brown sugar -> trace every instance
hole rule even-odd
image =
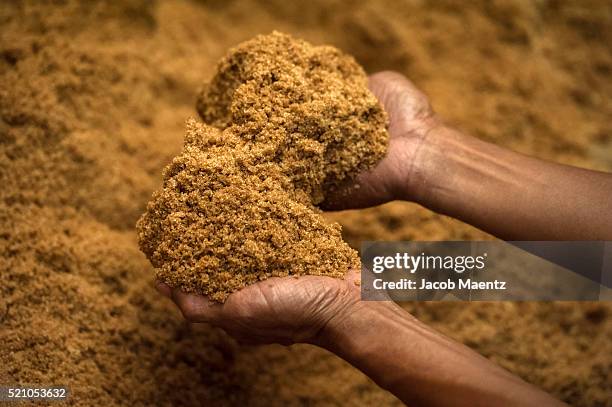
[[[323,201],[326,193],[378,162],[385,154],[388,140],[386,114],[374,96],[368,91],[365,72],[352,58],[329,46],[315,46],[274,31],[271,35],[259,36],[234,48],[220,61],[216,74],[204,87],[198,99],[198,111],[207,125],[190,119],[182,153],[164,170],[164,186],[155,193],[138,225],[140,247],[155,267],[158,279],[173,287],[205,295],[222,303],[231,292],[269,277],[308,274],[342,277],[348,269],[359,266],[358,254],[342,240],[339,224],[328,224],[315,205]]]

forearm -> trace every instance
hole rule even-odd
[[[506,240],[612,240],[612,174],[575,168],[543,161],[522,155],[462,134],[447,127],[441,126],[429,134],[415,158],[410,176],[399,193],[402,198],[408,195],[417,202],[433,210],[462,220]]]
[[[481,406],[532,405],[537,406],[562,405],[545,393],[526,383],[466,347],[447,338],[419,322],[395,304],[388,302],[360,302],[355,310],[328,328],[320,344],[358,368],[380,385],[411,406]]]

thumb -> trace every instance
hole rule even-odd
[[[377,166],[372,169],[360,174],[354,179],[326,193],[325,200],[319,205],[322,210],[329,211],[336,211],[352,209],[360,209],[378,205],[388,201],[388,192],[386,188],[386,184],[377,170]]]

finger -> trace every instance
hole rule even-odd
[[[223,305],[212,301],[203,296],[186,293],[177,288],[176,288],[171,291],[171,298],[178,306],[186,320],[193,322],[209,322],[214,324],[218,321]]]
[[[353,180],[349,183],[342,185],[335,190],[331,190],[326,194],[325,201],[318,206],[325,211],[335,211],[349,209],[359,209],[371,207],[385,203],[392,199],[388,182],[389,175],[386,175],[386,166],[384,169],[381,163],[371,169],[360,174]]]
[[[389,101],[402,94],[409,93],[421,93],[412,82],[400,73],[393,71],[382,71],[369,76],[368,81],[368,86],[370,90],[379,100],[386,109]]]
[[[156,288],[158,292],[166,297],[171,298],[171,293],[172,289],[167,285],[165,283],[161,282],[157,281],[159,282],[156,282]]]

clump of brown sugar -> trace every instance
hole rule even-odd
[[[342,277],[348,269],[360,265],[356,252],[342,240],[339,225],[326,222],[315,205],[323,201],[326,193],[377,163],[385,155],[388,138],[386,114],[367,88],[366,75],[354,59],[329,46],[315,46],[276,32],[270,35],[259,36],[236,47],[219,63],[216,75],[204,86],[197,103],[198,112],[208,125],[189,120],[183,152],[164,170],[164,186],[155,193],[138,225],[140,247],[156,267],[158,279],[174,287],[208,296],[217,301],[224,301],[231,292],[268,277],[309,274]]]
[[[367,76],[353,58],[330,46],[316,46],[274,31],[271,35],[259,36],[234,48],[219,63],[216,75],[204,86],[197,103],[198,112],[206,123],[222,129],[227,129],[258,148],[262,159],[275,164],[293,183],[297,188],[307,193],[311,202],[317,204],[323,200],[325,191],[375,164],[385,155],[387,143],[386,115],[376,99],[367,88]]]

